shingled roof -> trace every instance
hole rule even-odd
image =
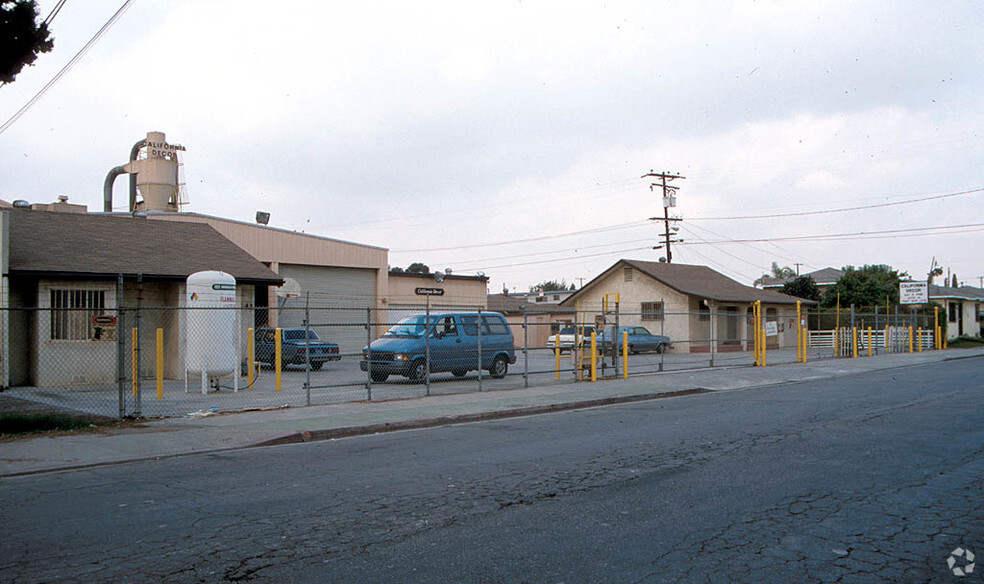
[[[592,283],[620,266],[630,266],[642,273],[681,293],[703,299],[724,302],[750,303],[757,301],[772,304],[794,304],[798,301],[808,304],[817,304],[812,301],[798,298],[769,290],[762,290],[741,284],[706,266],[643,261],[622,259],[582,289],[587,289]],[[565,300],[564,305],[580,294],[580,292]]]
[[[9,273],[17,275],[32,275],[52,277],[106,277],[143,275],[146,279],[181,280],[193,273],[208,270],[219,270],[230,274],[242,283],[279,285],[283,280],[263,264],[206,224],[154,221],[129,216],[76,214],[20,209],[5,210],[9,216]]]

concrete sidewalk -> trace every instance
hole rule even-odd
[[[984,349],[951,349],[908,354],[891,354],[871,358],[841,359],[764,367],[729,367],[657,374],[621,379],[488,392],[476,392],[383,402],[356,402],[229,414],[198,418],[175,418],[147,421],[138,427],[108,432],[27,438],[0,443],[0,476],[6,477],[252,447],[503,418],[706,392],[722,391],[838,377],[872,371],[959,359],[984,357]]]

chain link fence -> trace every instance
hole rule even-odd
[[[503,315],[476,307],[404,306],[388,308],[312,305],[308,298],[293,298],[276,307],[208,308],[145,307],[138,309],[9,309],[0,311],[3,343],[0,368],[8,395],[69,410],[110,417],[165,417],[367,400],[375,401],[630,377],[721,366],[751,366],[754,362],[754,320],[750,310],[731,308],[681,313],[658,311],[620,312],[617,307],[597,306],[548,318],[524,311]],[[861,356],[934,348],[935,314],[856,313],[838,316],[814,310],[799,315],[800,321],[809,325],[807,360],[854,356],[856,346]],[[799,359],[796,309],[769,309],[762,313],[767,364],[796,363]]]

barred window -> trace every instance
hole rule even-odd
[[[664,317],[664,310],[663,301],[656,302],[642,302],[642,314],[641,319],[644,321],[661,321]]]
[[[93,338],[93,332],[92,317],[102,315],[105,308],[105,291],[101,290],[71,289],[51,289],[50,294],[51,317],[50,322],[50,339],[55,340],[87,340]]]
[[[958,320],[958,315],[959,307],[958,303],[954,302],[949,302],[949,322],[956,323]]]

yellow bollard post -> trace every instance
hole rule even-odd
[[[934,341],[934,345],[936,349],[940,349],[942,345],[941,345],[939,335],[940,328],[939,319],[939,307],[934,305],[934,330],[936,333]]]
[[[596,333],[593,331],[590,338],[590,357],[591,361],[590,366],[590,380],[594,383],[597,379],[597,354]]]
[[[156,370],[157,392],[157,399],[163,399],[163,328],[156,328]]]
[[[884,331],[883,344],[883,346],[885,350],[885,354],[889,352],[889,327],[887,324]]]
[[[803,334],[803,364],[808,362],[807,354],[807,350],[809,342],[809,337],[808,333],[809,331],[808,327],[804,327]]]
[[[758,306],[757,302],[752,304],[753,312],[753,321],[752,325],[753,331],[753,340],[754,360],[755,366],[760,366],[759,351],[759,341]]]
[[[282,383],[282,378],[281,374],[282,370],[282,333],[281,328],[275,328],[275,391],[281,391]]]
[[[797,317],[796,323],[797,343],[797,361],[802,363],[802,353],[803,349],[802,344],[802,320],[801,301],[796,301]]]
[[[254,365],[255,361],[255,347],[254,330],[251,326],[247,332],[248,336],[247,341],[247,363],[248,371],[247,375],[248,387],[252,387],[254,383],[255,379]]]
[[[857,343],[858,339],[857,330],[856,326],[852,328],[852,343],[853,347],[852,352],[852,358],[856,359],[858,356],[858,350]]]
[[[917,329],[917,335],[916,339],[917,353],[922,351],[923,338],[922,340],[922,328],[920,325]]]
[[[560,380],[560,357],[559,336],[559,332],[555,338],[557,339],[555,343],[555,380]]]
[[[763,364],[762,360],[763,354],[761,327],[761,305],[760,301],[756,301],[754,305],[753,316],[754,335],[755,357],[756,366],[762,366]]]
[[[134,396],[138,395],[139,364],[138,341],[138,328],[132,328],[131,341],[131,372],[132,394]]]
[[[868,357],[872,357],[873,352],[872,345],[872,327],[869,326],[868,329],[867,341],[868,347]]]
[[[623,338],[622,347],[623,374],[623,378],[626,379],[628,378],[628,332],[623,330],[622,334]]]
[[[910,324],[909,329],[909,341],[908,345],[909,349],[909,353],[913,353],[913,328]]]
[[[834,341],[834,357],[840,357],[839,334],[839,328],[835,326],[833,339]]]

